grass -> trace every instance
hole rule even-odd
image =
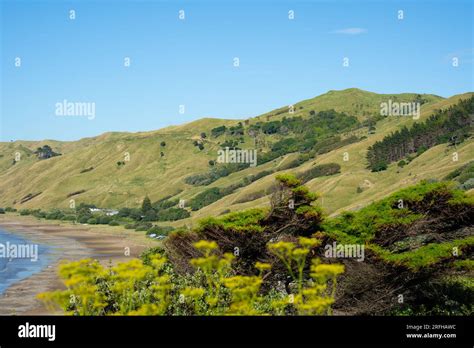
[[[276,170],[275,174],[269,175],[193,213],[191,218],[172,223],[173,226],[196,223],[201,217],[216,216],[227,210],[233,211],[268,206],[268,196],[244,203],[236,203],[240,198],[256,192],[268,190],[284,165],[295,158],[294,153],[253,168],[249,168],[220,179],[208,186],[194,187],[184,183],[184,177],[209,170],[209,160],[215,159],[219,143],[226,138],[209,138],[211,128],[223,125],[235,125],[238,120],[223,120],[206,118],[186,124],[149,132],[131,133],[115,132],[71,142],[45,141],[30,142],[18,141],[0,144],[0,193],[0,207],[14,206],[18,208],[68,208],[72,198],[76,204],[92,203],[102,207],[138,207],[146,194],[154,201],[169,195],[187,200],[210,187],[226,187],[248,175],[256,174],[263,170]],[[367,147],[396,129],[414,122],[408,118],[389,117],[377,123],[375,134],[367,135],[367,139],[320,156],[297,167],[283,172],[302,172],[320,164],[335,163],[341,165],[341,173],[332,176],[316,178],[306,184],[311,190],[321,193],[320,203],[328,214],[337,214],[344,210],[356,210],[399,189],[427,178],[441,179],[453,170],[472,160],[473,141],[469,140],[458,147],[459,161],[454,163],[445,145],[441,145],[427,151],[402,169],[393,164],[385,172],[373,173],[366,169],[365,155]],[[416,94],[382,95],[355,89],[332,91],[324,95],[295,104],[295,116],[306,114],[311,110],[335,109],[355,114],[361,119],[374,112],[378,112],[380,102],[388,99],[403,100],[413,98]],[[468,94],[445,99],[434,96],[424,96],[429,101],[422,106],[421,121],[435,110],[451,105]],[[48,144],[63,155],[39,162],[32,152],[38,147]],[[209,135],[204,142],[205,149],[201,152],[192,142],[202,131]],[[22,205],[17,202],[28,193],[43,193]],[[357,187],[367,180],[372,186],[357,194]],[[11,164],[15,151],[22,153],[22,159],[15,165]],[[117,161],[123,161],[125,152],[130,153],[130,161],[121,166],[117,166]],[[250,148],[254,145],[246,135],[242,148]],[[250,124],[266,118],[266,114],[250,120]],[[86,192],[67,198],[68,194],[82,190]],[[349,153],[349,161],[343,161],[344,152]],[[94,167],[91,171],[81,173],[82,169]],[[160,145],[161,141],[167,142],[165,148]]]

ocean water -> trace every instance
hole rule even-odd
[[[4,293],[7,288],[13,284],[34,274],[39,272],[46,267],[53,259],[51,252],[51,247],[33,242],[12,233],[0,229],[0,294]],[[23,249],[22,253],[18,252],[19,249]],[[13,254],[14,250],[17,250],[17,254]]]

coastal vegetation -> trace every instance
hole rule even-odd
[[[78,315],[293,315],[317,315],[332,314],[331,307],[335,300],[338,276],[344,272],[344,266],[337,264],[323,264],[319,258],[313,257],[315,248],[321,245],[320,235],[314,232],[322,220],[320,209],[311,205],[317,196],[309,192],[296,177],[290,175],[278,176],[279,190],[275,192],[273,208],[269,211],[255,210],[230,214],[220,219],[209,218],[195,231],[180,231],[172,233],[164,249],[158,248],[152,249],[143,254],[141,258],[106,269],[95,260],[83,260],[62,265],[59,272],[68,290],[40,294],[40,298],[50,306],[58,306],[68,313]],[[290,199],[295,199],[293,208],[287,208]],[[278,284],[284,285],[284,290],[278,291]]]
[[[74,315],[367,315],[472,315],[473,182],[472,93],[446,98],[414,94],[384,95],[353,89],[335,91],[246,120],[204,119],[164,130],[136,133],[113,132],[73,142],[20,142],[0,143],[0,214],[22,215],[74,224],[119,226],[160,241],[149,241],[160,245],[125,263],[107,266],[95,260],[83,260],[62,265],[59,272],[67,290],[41,295],[46,303]],[[419,119],[381,115],[379,106],[388,100],[395,102],[420,102]],[[224,163],[215,155],[224,149],[255,151],[257,163]]]
[[[474,249],[473,226],[474,197],[457,188],[453,182],[425,182],[399,191],[356,212],[347,212],[329,219],[315,203],[319,196],[309,191],[295,175],[278,175],[270,208],[249,210],[228,214],[218,218],[206,218],[193,230],[170,231],[162,246],[148,250],[139,258],[107,269],[92,259],[62,265],[59,272],[68,289],[39,295],[48,305],[62,308],[67,313],[77,315],[328,315],[334,313],[361,314],[430,315],[472,315],[473,311],[472,255]],[[335,259],[327,254],[327,246],[335,244],[364,246],[365,250],[364,262],[350,256]],[[439,299],[429,290],[434,287]]]

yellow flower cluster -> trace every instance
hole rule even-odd
[[[286,267],[290,275],[297,286],[297,290],[295,294],[289,294],[288,300],[275,300],[273,304],[278,313],[282,313],[288,306],[292,306],[297,310],[298,314],[305,315],[312,315],[331,314],[331,306],[334,302],[335,293],[337,284],[336,279],[338,275],[344,272],[344,266],[336,264],[320,264],[320,259],[313,259],[310,268],[310,273],[311,279],[306,280],[304,276],[304,272],[310,251],[321,244],[320,239],[316,238],[299,237],[297,243],[281,241],[269,244],[269,250],[275,254],[282,262]],[[327,291],[327,284],[329,280],[332,284],[332,291]]]
[[[260,315],[296,313],[304,315],[331,314],[330,308],[333,303],[336,289],[336,277],[344,271],[344,266],[323,264],[317,259],[313,259],[309,268],[309,277],[306,265],[312,249],[320,245],[320,239],[300,237],[296,243],[282,241],[269,244],[268,249],[277,256],[286,267],[297,286],[297,290],[286,297],[271,298],[261,292],[261,288],[265,274],[271,271],[271,265],[267,263],[255,262],[256,275],[245,276],[236,274],[232,267],[235,258],[231,253],[220,254],[217,242],[201,240],[193,245],[201,252],[201,256],[191,260],[191,264],[195,267],[200,282],[180,287],[174,283],[184,276],[171,275],[164,270],[168,264],[166,258],[159,254],[152,255],[146,264],[137,259],[108,268],[93,260],[83,260],[60,265],[59,273],[64,280],[67,290],[40,294],[39,298],[51,307],[59,305],[66,313],[77,315],[164,315],[170,313],[170,308],[182,305],[192,309],[195,315]],[[329,290],[328,283],[333,284]],[[177,295],[179,303],[175,303]]]

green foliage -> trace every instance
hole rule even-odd
[[[324,227],[327,232],[337,239],[341,238],[349,242],[358,243],[364,243],[372,240],[378,230],[385,226],[407,226],[411,223],[420,219],[423,217],[422,211],[418,211],[417,207],[424,205],[425,200],[429,200],[432,204],[436,202],[433,197],[442,196],[449,190],[449,186],[445,183],[431,183],[423,182],[418,185],[403,189],[393,194],[386,198],[371,204],[354,213],[341,215],[325,222]],[[451,192],[449,197],[454,197],[457,193]],[[399,208],[401,201],[403,204],[403,208]],[[425,208],[430,207],[426,204]]]
[[[251,209],[239,212],[230,213],[220,218],[209,217],[201,220],[197,232],[209,229],[218,228],[228,232],[232,231],[237,232],[262,232],[263,228],[261,224],[266,215],[265,211],[261,209]]]
[[[405,160],[401,160],[397,163],[398,167],[403,168],[407,163]]]
[[[225,133],[226,131],[226,127],[224,126],[218,126],[220,127],[213,128],[211,131],[211,133],[212,137],[217,137]]]
[[[446,316],[450,315],[457,316],[472,316],[474,313],[474,284],[472,277],[456,275],[442,277],[427,284],[422,284],[417,294],[418,302],[412,302],[395,311],[393,314],[398,315],[423,316]]]
[[[474,161],[472,161],[455,170],[449,174],[444,178],[447,180],[454,180],[458,182],[462,185],[469,181],[473,182],[472,181],[473,178],[474,180]],[[467,190],[468,189],[473,187],[468,187],[468,186],[472,186],[472,184],[468,184],[468,185],[463,186],[463,189]]]
[[[474,237],[469,237],[464,239],[454,240],[450,242],[440,243],[431,243],[412,251],[401,253],[390,253],[374,246],[373,249],[377,251],[379,255],[389,262],[400,265],[405,265],[415,271],[427,267],[434,265],[441,261],[453,258],[453,251],[456,250],[456,256],[462,256],[462,251],[467,248],[474,247]]]
[[[34,153],[37,155],[38,159],[48,159],[56,156],[60,156],[62,154],[54,152],[50,146],[49,145],[45,145],[41,147],[38,147],[36,151]]]
[[[460,143],[467,138],[473,129],[471,116],[474,112],[474,97],[462,101],[446,110],[440,111],[432,115],[429,119],[422,123],[416,123],[409,129],[405,127],[386,137],[381,141],[377,141],[374,145],[368,148],[367,158],[369,162],[369,167],[374,171],[384,170],[382,164],[386,165],[390,163],[401,159],[410,154],[415,153],[419,155],[428,149],[438,144],[447,143],[454,146]]]
[[[301,183],[305,183],[315,178],[325,176],[334,175],[338,173],[340,173],[340,165],[336,163],[326,163],[328,164],[317,165],[307,170],[297,174],[297,177],[303,182]]]
[[[454,189],[452,184],[444,182],[426,182],[401,190],[378,202],[373,203],[354,213],[341,214],[341,216],[329,220],[324,223],[324,229],[329,236],[343,243],[363,243],[385,261],[397,265],[402,265],[414,270],[429,267],[441,261],[454,258],[453,248],[457,248],[457,255],[461,255],[464,248],[472,247],[474,239],[471,237],[451,240],[441,243],[426,243],[415,248],[404,252],[389,251],[385,246],[384,238],[392,239],[399,234],[402,242],[410,236],[404,236],[404,232],[414,224],[423,221],[431,222],[430,234],[442,233],[444,238],[449,237],[448,231],[472,224],[472,210],[474,206],[474,199],[465,196],[464,192]],[[392,241],[389,245],[393,246],[397,244]]]
[[[160,221],[174,221],[179,220],[190,217],[190,213],[186,210],[181,208],[170,208],[165,210],[157,212],[157,220]]]
[[[352,136],[343,140],[335,134],[342,131],[359,127],[357,118],[332,110],[320,112],[304,119],[300,117],[284,118],[280,121],[258,122],[249,127],[249,131],[255,134],[262,133],[267,136],[272,135],[278,135],[284,137],[274,142],[269,151],[259,153],[258,165],[263,164],[290,153],[299,152],[303,155],[293,162],[289,168],[299,165],[318,154],[325,153],[342,146],[358,141],[357,137]],[[192,185],[208,185],[220,178],[247,168],[249,164],[232,164],[234,165],[219,166],[214,168],[209,172],[189,176],[184,179],[186,183]],[[231,136],[240,136],[244,134],[244,126],[240,123],[236,126],[228,129],[224,126],[214,128],[211,132],[214,138],[225,133]],[[220,146],[224,148],[236,148],[241,139],[226,139]]]
[[[291,294],[286,301],[284,294],[279,294],[272,290],[263,292],[261,287],[264,281],[264,274],[270,271],[272,265],[260,262],[254,263],[259,275],[248,276],[236,275],[232,267],[235,258],[231,253],[219,254],[217,242],[201,240],[193,245],[200,255],[189,261],[196,270],[193,274],[179,275],[174,272],[173,267],[163,255],[163,250],[159,248],[150,249],[141,255],[141,260],[136,259],[105,269],[98,261],[86,260],[67,263],[60,266],[59,273],[63,280],[67,290],[43,293],[38,296],[49,308],[59,308],[72,315],[181,315],[185,314],[204,315],[259,315],[296,313],[304,315],[313,314],[331,314],[330,307],[334,300],[337,275],[343,272],[343,265],[321,265],[318,260],[313,260],[310,280],[304,278],[301,270],[299,279],[301,283],[296,294]],[[281,254],[283,258],[295,259],[301,264],[302,254],[305,260],[309,250],[317,244],[317,240],[306,238],[300,238],[298,247],[291,243],[286,243],[285,247],[293,252]],[[281,249],[281,244],[268,245],[277,254]],[[327,290],[328,281],[332,283],[332,290]]]
[[[142,208],[141,206],[142,213],[146,214],[148,212],[153,209],[152,207],[150,198],[147,195],[142,202]]]
[[[294,188],[301,185],[302,182],[295,176],[295,175],[287,173],[289,174],[280,174],[276,176],[276,180],[282,184],[290,188]]]
[[[253,182],[258,180],[263,177],[269,175],[273,173],[273,171],[266,170],[268,171],[262,171],[256,174],[245,177],[239,182],[233,184],[223,188],[218,188],[216,187],[210,188],[196,195],[190,202],[190,206],[193,211],[198,210],[217,201],[223,197],[232,193],[239,188],[246,186]]]
[[[221,189],[215,187],[206,190],[200,193],[193,198],[190,203],[190,206],[192,210],[197,210],[216,201],[222,197]]]
[[[164,242],[165,248],[170,259],[176,266],[181,273],[190,271],[186,261],[195,256],[190,247],[198,240],[203,239],[216,242],[222,252],[235,252],[236,248],[245,251],[235,262],[235,268],[243,274],[250,275],[252,271],[255,260],[265,261],[274,258],[269,253],[266,247],[267,243],[274,238],[284,236],[309,236],[319,229],[324,216],[320,208],[311,204],[317,199],[317,195],[311,192],[305,187],[301,185],[301,181],[291,174],[282,174],[277,176],[277,180],[271,200],[272,204],[270,210],[254,209],[226,214],[218,218],[209,217],[201,220],[198,228],[187,233],[172,233]]]
[[[184,179],[185,183],[196,186],[201,186],[208,185],[222,177],[225,177],[233,173],[249,167],[249,164],[245,163],[234,163],[236,164],[231,164],[215,166],[208,172],[189,176]]]

